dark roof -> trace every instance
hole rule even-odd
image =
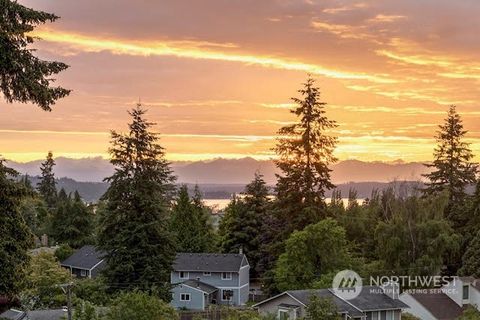
[[[348,303],[333,294],[330,290],[326,289],[319,289],[317,290],[297,290],[287,291],[287,293],[305,305],[309,305],[308,304],[313,293],[320,298],[326,298],[331,299],[338,309],[339,313],[347,313],[353,317],[362,316],[364,315],[357,309]]]
[[[13,309],[10,309],[0,314],[0,319],[16,320],[20,320],[25,318],[26,317],[26,313],[22,311]]]
[[[480,279],[475,279],[472,283],[471,285],[476,289],[479,291],[480,291]]]
[[[191,287],[196,288],[208,294],[218,291],[218,288],[210,285],[206,283],[196,280],[187,280],[179,284],[183,284]]]
[[[398,309],[409,308],[409,306],[397,299],[393,299],[384,293],[382,288],[375,286],[363,286],[361,292],[356,298],[348,300],[348,302],[363,311],[381,310]]]
[[[298,305],[296,305],[283,303],[278,305],[280,307],[291,308],[296,309],[301,307]]]
[[[430,292],[428,293],[412,293],[411,296],[434,316],[437,320],[450,320],[457,319],[463,312],[463,308],[458,305],[451,299],[447,295],[442,292]]]
[[[242,254],[223,254],[201,253],[178,253],[172,268],[176,271],[196,271],[219,272],[237,272],[239,271],[243,260],[245,256]]]
[[[66,311],[62,309],[57,309],[35,310],[26,312],[13,309],[10,309],[1,314],[0,315],[0,319],[17,320],[60,320],[67,315]]]
[[[62,309],[52,309],[50,310],[39,310],[29,311],[28,314],[28,320],[60,320],[67,315],[67,311]]]
[[[96,265],[97,265],[102,261],[105,254],[101,251],[97,250],[94,246],[86,245],[76,251],[69,257],[61,263],[62,266],[66,266],[74,268],[90,270]]]

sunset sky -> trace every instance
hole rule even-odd
[[[71,66],[58,77],[57,83],[74,91],[70,96],[59,101],[49,114],[32,105],[0,103],[0,153],[7,159],[25,161],[43,158],[50,149],[56,155],[77,158],[96,156],[108,157],[109,129],[124,131],[128,120],[127,110],[140,100],[149,109],[148,118],[155,121],[169,160],[192,160],[251,156],[260,159],[271,158],[276,130],[294,120],[288,111],[290,100],[309,72],[316,78],[324,101],[328,103],[327,115],[340,124],[334,133],[340,138],[336,154],[340,159],[425,161],[431,159],[436,126],[444,119],[449,104],[456,104],[463,118],[473,150],[480,162],[480,18],[480,0],[335,1],[331,0],[157,0],[19,0],[24,5],[56,14],[62,19],[38,28],[36,32],[43,40],[34,45],[42,58],[63,61]]]

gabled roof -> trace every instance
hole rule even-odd
[[[0,319],[17,320],[60,320],[66,316],[67,312],[62,309],[56,309],[34,310],[26,312],[14,309],[10,309],[1,314],[0,315]]]
[[[430,292],[426,293],[414,293],[410,294],[415,300],[432,314],[436,319],[443,320],[451,320],[456,319],[462,314],[464,309],[457,304],[445,294],[442,292]]]
[[[246,260],[245,254],[224,254],[202,253],[178,253],[174,262],[173,267],[174,271],[194,271],[217,272],[238,272]]]
[[[361,292],[356,298],[348,300],[349,303],[353,305],[357,308],[363,311],[388,310],[408,308],[410,307],[398,299],[393,299],[384,293],[383,289],[377,286],[363,286]]]
[[[17,320],[27,319],[26,318],[26,313],[22,311],[14,309],[10,309],[0,314],[0,319]]]
[[[65,319],[67,313],[65,310],[61,309],[51,309],[47,310],[37,310],[29,311],[28,314],[28,320],[58,320]]]
[[[197,280],[187,280],[179,284],[183,285],[203,291],[205,293],[210,294],[214,292],[218,291],[218,288],[214,286],[208,284]]]
[[[314,290],[295,290],[287,291],[258,303],[252,306],[255,308],[269,301],[274,300],[282,296],[287,295],[299,302],[302,306],[307,306],[313,294],[321,298],[331,299],[336,306],[339,313],[348,314],[353,317],[359,317],[364,316],[362,312],[354,307],[343,300],[334,295],[330,290],[326,289],[318,289]]]
[[[288,295],[289,294],[306,306],[309,302],[312,295],[313,294],[321,298],[326,298],[331,299],[334,304],[335,304],[337,308],[339,313],[347,313],[354,317],[358,317],[363,316],[363,313],[350,304],[335,295],[328,289],[320,289],[316,290],[297,290],[287,291]]]
[[[61,262],[62,267],[63,266],[81,269],[90,270],[94,267],[99,265],[103,260],[104,256],[104,252],[97,250],[94,246],[86,245],[76,251],[69,257],[65,260]]]

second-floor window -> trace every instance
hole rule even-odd
[[[222,280],[231,280],[232,278],[232,273],[230,272],[222,272],[222,277],[221,275]]]
[[[464,300],[468,300],[469,298],[469,286],[467,285],[465,286],[463,286],[463,298]]]
[[[188,272],[180,271],[179,274],[179,278],[182,279],[187,279],[189,278],[189,274]]]
[[[203,275],[206,276],[211,276],[211,272],[203,272]]]

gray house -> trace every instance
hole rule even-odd
[[[368,286],[364,286],[357,297],[350,300],[346,300],[336,295],[334,291],[330,289],[304,290],[297,290],[287,291],[263,301],[253,306],[263,315],[274,314],[279,320],[293,320],[303,318],[306,314],[306,309],[312,295],[329,299],[336,305],[338,312],[342,317],[342,319],[371,320],[401,320],[401,314],[403,309],[408,308],[408,306],[399,300],[394,298],[380,287]]]
[[[194,310],[204,310],[211,304],[216,304],[236,306],[244,305],[248,301],[249,289],[249,273],[250,267],[247,259],[244,254],[220,254],[198,253],[179,253],[176,258],[171,275],[171,284],[174,286],[172,290],[172,306],[176,308],[184,308]]]
[[[92,278],[96,277],[105,265],[104,257],[104,253],[98,250],[94,246],[86,245],[76,251],[68,258],[61,262],[61,266],[70,270],[71,274],[77,277],[82,278]]]

